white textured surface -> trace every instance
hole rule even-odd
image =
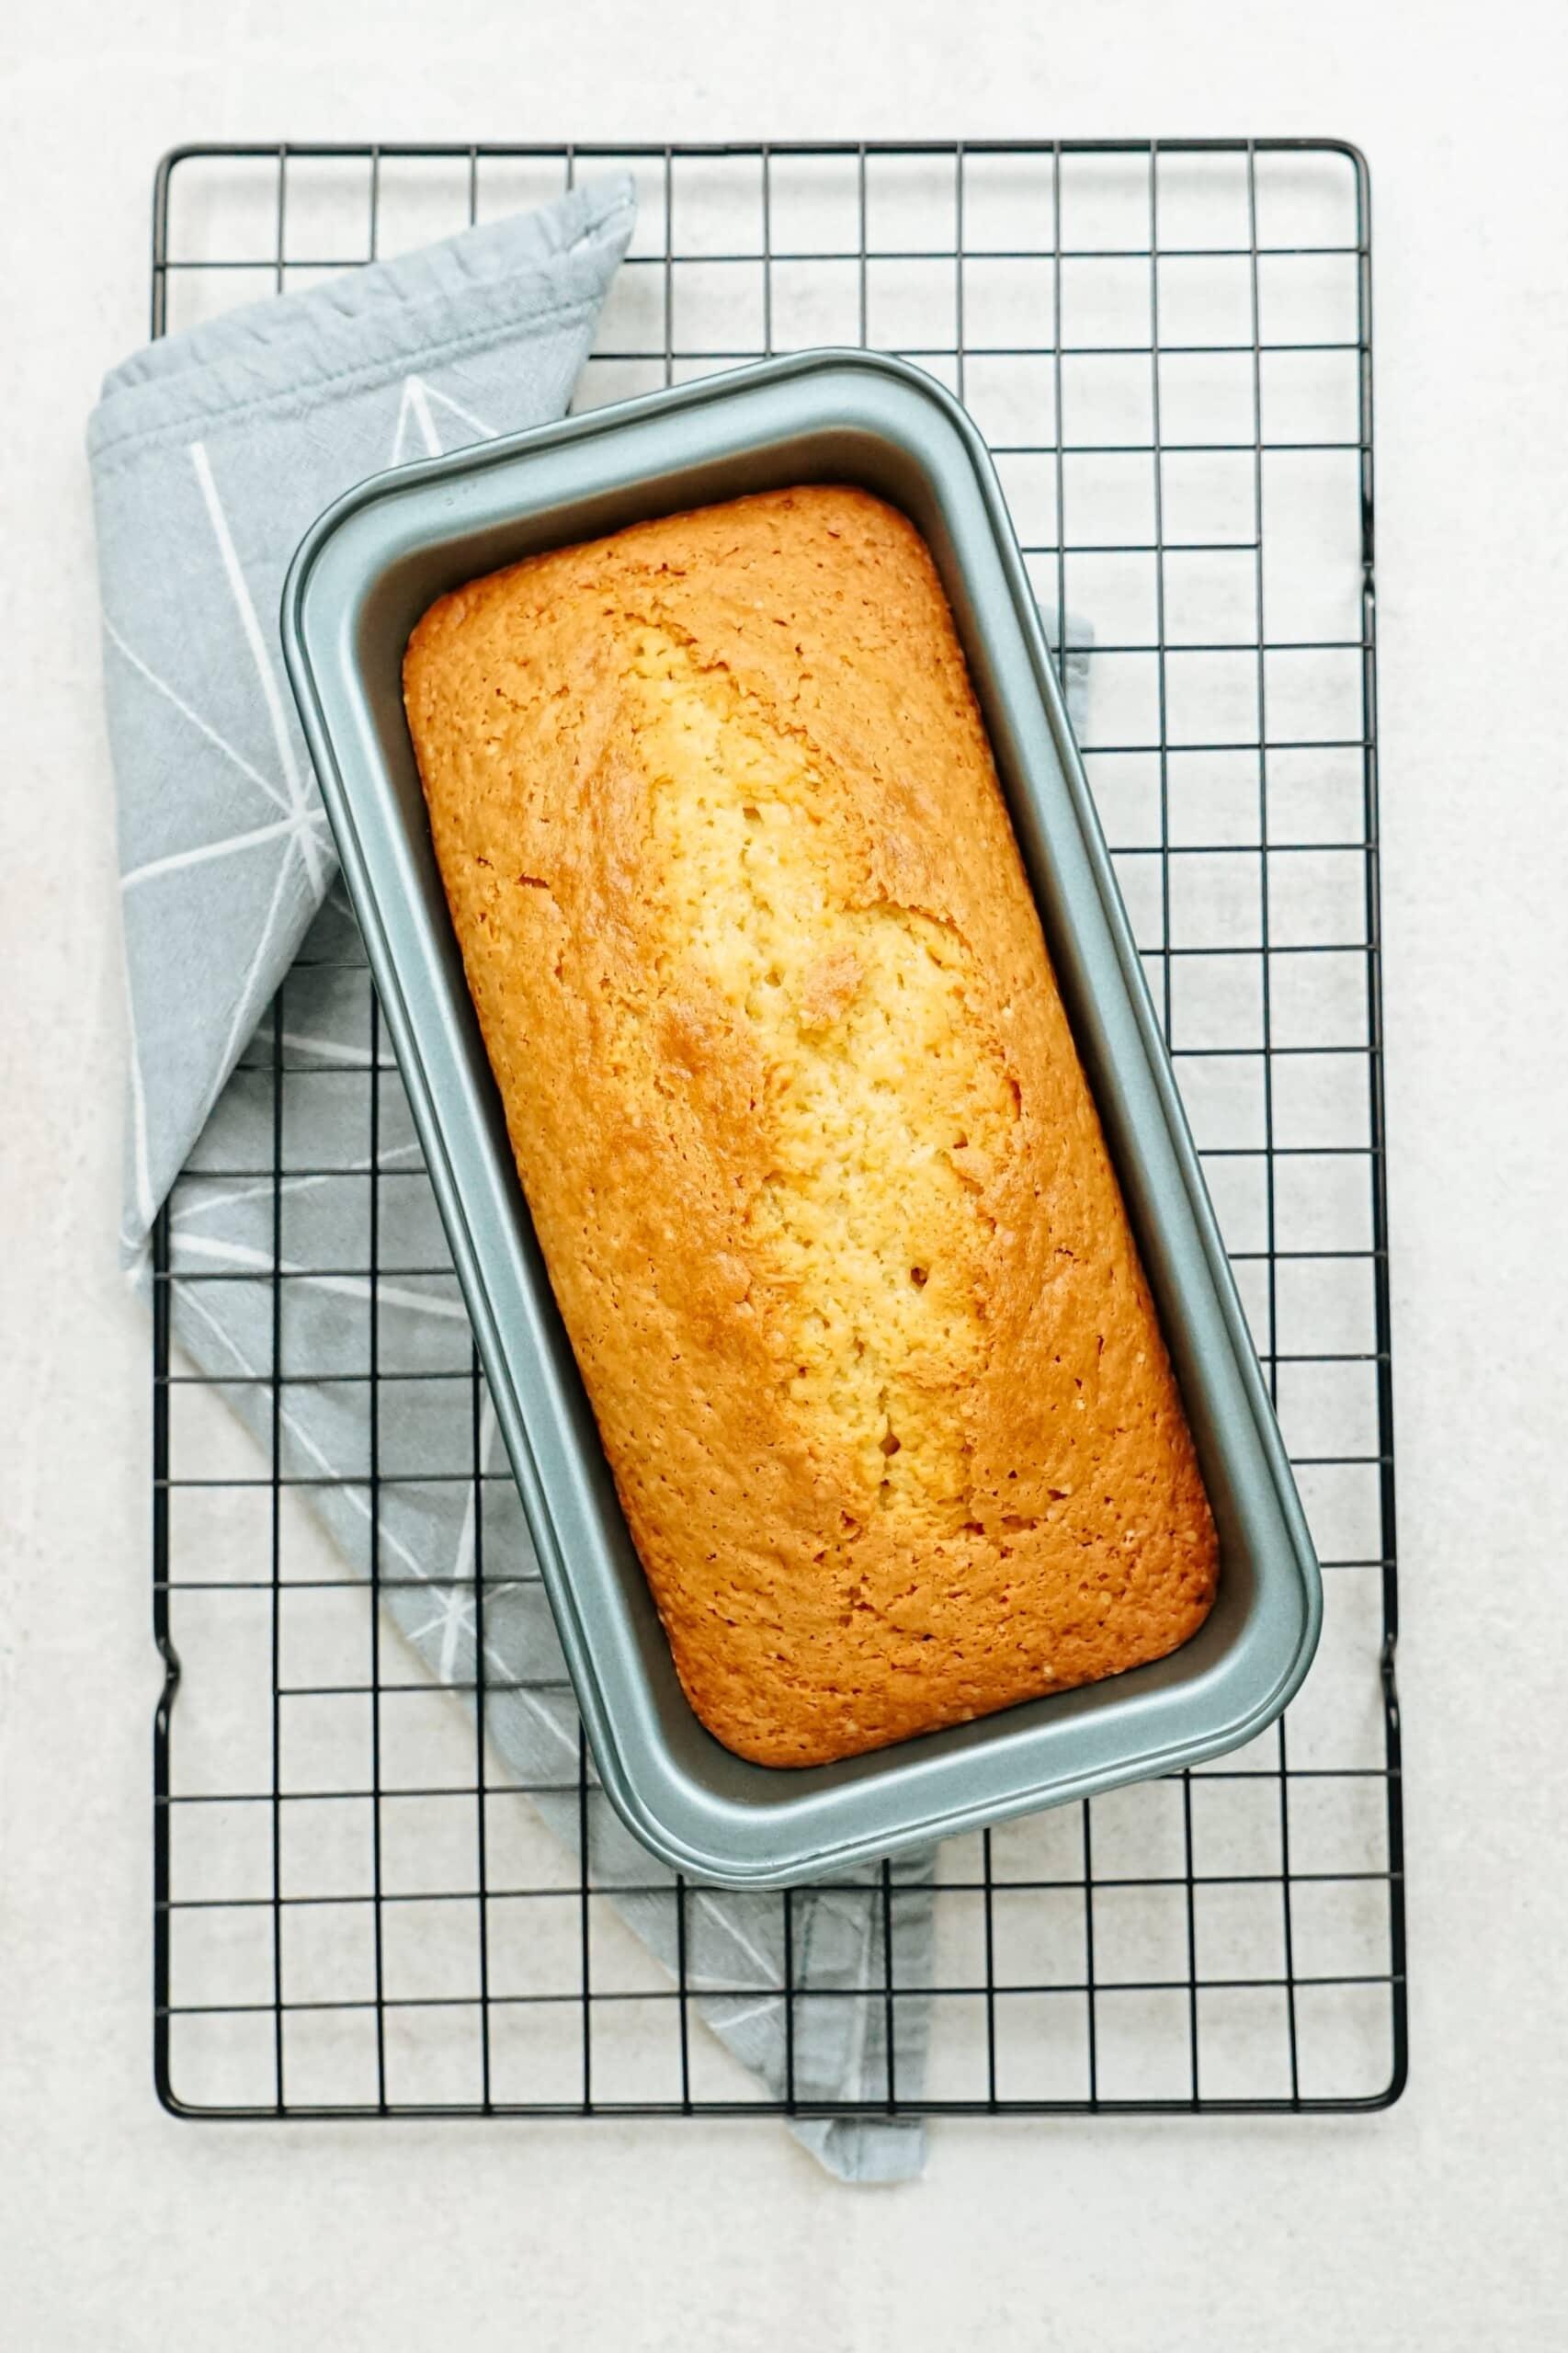
[[[538,2347],[1051,2345],[1134,2348],[1555,2346],[1568,2330],[1562,1981],[1568,1881],[1561,1818],[1562,1533],[1564,1090],[1553,1018],[1568,977],[1562,549],[1568,538],[1561,10],[1325,1],[1308,13],[1119,0],[1072,12],[996,4],[660,7],[210,0],[62,1],[35,15],[0,74],[0,210],[9,244],[1,597],[9,683],[0,921],[5,963],[3,1185],[14,1241],[5,1271],[6,1606],[0,1617],[0,2242],[9,2335],[32,2348],[306,2345],[421,2348],[490,2325]],[[1367,2122],[942,2124],[924,2186],[883,2194],[838,2190],[770,2125],[188,2129],[161,2116],[149,2085],[147,1789],[155,1662],[147,1638],[146,1337],[114,1274],[121,1023],[82,423],[101,371],[144,331],[148,179],[157,152],[183,138],[1146,133],[1339,132],[1369,150],[1376,199],[1385,892],[1411,1891],[1413,2087],[1399,2109]]]

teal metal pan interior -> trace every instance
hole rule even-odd
[[[674,1867],[727,1883],[786,1884],[956,1832],[1199,1762],[1255,1737],[1281,1711],[1307,1671],[1321,1621],[1320,1575],[1288,1461],[1224,1254],[1000,489],[984,444],[959,404],[917,369],[858,352],[822,351],[772,361],[375,477],[335,504],[304,539],[286,584],[282,620],[288,665],[596,1759],[609,1797],[645,1845]],[[708,1734],[687,1703],[631,1540],[533,1233],[448,915],[401,699],[401,662],[412,626],[439,593],[533,551],[604,534],[637,520],[772,487],[833,479],[857,482],[902,507],[926,537],[950,597],[1049,943],[1170,1346],[1221,1536],[1220,1597],[1200,1633],[1174,1655],[1131,1673],[831,1766],[785,1771],[744,1762]]]

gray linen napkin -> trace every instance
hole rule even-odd
[[[171,1189],[171,1264],[189,1279],[173,1287],[173,1336],[293,1480],[352,1567],[379,1571],[388,1609],[437,1684],[486,1687],[485,1726],[501,1767],[589,1873],[666,1968],[684,1962],[696,2009],[770,2095],[824,2103],[918,2099],[925,2067],[933,1922],[929,1856],[790,1896],[691,1890],[681,1915],[673,1879],[624,1832],[594,1779],[580,1802],[581,1731],[397,1073],[378,1048],[368,972],[283,676],[275,618],[287,562],[306,526],[335,494],[378,468],[553,416],[564,410],[631,225],[631,185],[612,180],[554,205],[154,344],[110,376],[89,429],[104,607],[106,690],[117,783],[132,1042],[123,1251],[145,1288],[151,1223]],[[924,2134],[910,2121],[824,2118],[793,2129],[844,2179],[896,2180],[920,2170]],[[378,1381],[369,1383],[373,1203]],[[798,1999],[788,2017],[779,1993],[787,1955]],[[274,1257],[289,1274],[274,1328]],[[1069,693],[1081,691],[1086,665],[1068,655]],[[476,1444],[488,1477],[477,1500],[471,1475]]]
[[[502,1768],[570,1847],[578,1844],[580,1728],[514,1490],[473,1365],[470,1333],[395,1069],[372,1068],[369,980],[282,670],[276,620],[284,572],[303,529],[335,495],[377,469],[562,414],[633,222],[631,184],[617,180],[576,191],[556,205],[231,314],[148,347],[109,376],[89,428],[104,615],[106,692],[116,779],[132,1037],[124,1255],[145,1288],[151,1223],[170,1189],[173,1266],[225,1279],[175,1286],[173,1336],[294,1479],[350,1563],[369,1575],[373,1549],[392,1614],[437,1682],[473,1688],[481,1618],[486,1727]],[[830,1891],[778,1895],[693,1891],[679,1921],[674,1879],[629,1838],[594,1783],[586,1803],[585,1870],[672,1972],[683,1947],[695,2009],[775,2097],[875,2104],[889,2091],[886,1983],[898,1983],[897,2088],[917,2097],[924,2064],[931,1920],[928,1860],[898,1866],[890,1902],[874,1870]],[[920,2169],[919,2125],[829,2118],[795,2128],[828,2167],[847,2179],[895,2179]],[[378,1382],[369,1383],[371,1093],[374,1089],[378,1196]],[[272,1181],[201,1173],[270,1170],[277,1153],[284,1170],[277,1235]],[[279,1244],[287,1281],[276,1336],[269,1270]],[[472,1479],[476,1417],[487,1480],[477,1514]],[[782,2004],[787,1938],[793,1980],[811,1998]],[[273,1060],[284,1062],[282,1120],[274,1127]],[[374,1389],[376,1500],[369,1489]]]

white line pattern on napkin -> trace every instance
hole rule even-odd
[[[369,974],[334,865],[301,736],[283,693],[271,616],[298,537],[332,497],[387,462],[434,453],[563,411],[631,224],[630,187],[614,183],[333,282],[218,319],[115,371],[90,430],[106,619],[105,688],[116,768],[132,1038],[124,1253],[144,1281],[148,1228],[168,1196],[172,1335],[278,1461],[355,1571],[381,1570],[384,1606],[437,1682],[472,1688],[483,1665],[489,1744],[570,1853],[587,1824],[584,1871],[673,1973],[682,1951],[674,1881],[625,1832],[596,1781],[579,1789],[580,1729],[513,1484],[502,1475],[473,1482],[472,1341],[395,1071],[371,1068]],[[784,2018],[784,1900],[776,1895],[695,1891],[686,1904],[685,1961],[695,2008],[773,2097],[874,2103],[886,2092],[882,1888],[874,1868],[838,1893],[793,1895],[793,1982],[807,1994]],[[931,1926],[928,1858],[893,1866],[900,2091],[917,2097],[924,2057]],[[917,2124],[835,2119],[796,2128],[828,2165],[846,2177],[892,2178],[918,2169],[924,2143]],[[380,1091],[379,1194],[417,1280],[386,1250],[373,1293],[366,1265],[370,1164],[363,1150],[370,1087]],[[364,1347],[371,1312],[402,1377],[380,1384],[380,1460],[371,1463]],[[472,1581],[483,1517],[483,1660]],[[486,1397],[480,1415],[482,1457],[497,1436]]]

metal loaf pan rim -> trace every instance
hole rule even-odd
[[[959,403],[922,369],[881,355],[824,348],[754,365],[371,477],[336,501],[306,533],[285,581],[281,617],[286,662],[598,1771],[611,1802],[644,1844],[671,1868],[726,1884],[787,1885],[1026,1813],[1194,1765],[1250,1741],[1278,1715],[1306,1674],[1322,1624],[1321,1578],[1294,1481],[1233,1279],[995,472],[983,439]],[[702,1731],[678,1687],[535,1244],[436,873],[400,700],[401,657],[413,622],[437,593],[524,554],[754,489],[826,476],[860,482],[906,508],[931,545],[953,607],[1053,958],[1133,1221],[1221,1529],[1221,1595],[1204,1629],[1168,1660],[831,1766],[786,1770],[746,1764]]]

